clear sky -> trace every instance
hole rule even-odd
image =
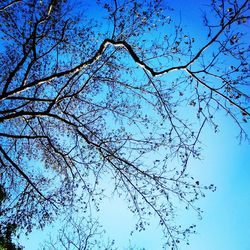
[[[206,197],[199,201],[200,206],[204,210],[203,219],[199,221],[189,214],[186,214],[180,218],[180,223],[188,222],[193,223],[197,223],[197,234],[190,236],[190,246],[183,245],[182,250],[249,250],[250,242],[250,181],[250,145],[246,143],[239,144],[236,137],[238,131],[234,124],[225,117],[220,124],[220,132],[215,135],[209,128],[203,136],[203,141],[205,145],[203,153],[204,160],[192,163],[189,168],[200,181],[205,184],[214,183],[217,187],[217,191],[213,193],[208,193]],[[103,204],[103,215],[100,219],[110,238],[115,238],[118,249],[122,249],[129,244],[129,234],[133,227],[134,220],[131,214],[127,211],[126,204],[120,200],[110,201]],[[136,245],[139,247],[145,247],[146,250],[161,250],[161,233],[159,228],[156,223],[143,233],[135,233],[131,240],[131,245]],[[34,232],[29,236],[30,240],[26,241],[25,245],[27,250],[36,250],[39,243],[47,233]]]
[[[246,143],[239,144],[236,138],[237,132],[236,126],[226,117],[222,117],[220,124],[220,132],[216,135],[210,129],[206,129],[203,139],[205,145],[203,153],[204,157],[203,161],[196,161],[189,165],[189,169],[202,183],[207,184],[214,183],[217,187],[217,191],[213,193],[208,192],[206,197],[199,201],[199,203],[204,212],[202,220],[198,220],[190,214],[185,214],[179,218],[180,223],[197,223],[197,234],[190,236],[190,246],[183,245],[182,250],[249,250],[250,242],[250,216],[249,212],[250,208],[250,145]],[[129,227],[132,228],[132,219],[126,211],[125,205],[120,202],[106,204],[107,215],[102,218],[104,224],[109,233],[121,243],[120,247],[124,246],[127,241],[127,236],[129,233]],[[161,249],[160,241],[161,235],[157,223],[144,233],[136,233],[132,240],[133,243],[148,250]]]
[[[240,144],[236,137],[239,132],[235,124],[227,117],[220,112],[217,116],[217,121],[219,125],[219,133],[215,134],[209,127],[206,127],[201,138],[204,145],[204,149],[202,155],[204,160],[192,162],[189,166],[189,171],[200,180],[201,183],[210,185],[212,183],[217,186],[217,191],[213,193],[208,192],[206,197],[198,202],[201,208],[204,210],[203,219],[199,220],[189,213],[181,215],[179,218],[180,223],[197,223],[197,234],[190,237],[190,246],[182,245],[183,250],[250,250],[250,149],[250,145],[244,141]],[[143,233],[136,233],[131,237],[128,236],[133,227],[134,219],[128,211],[124,202],[120,200],[110,200],[103,204],[102,211],[102,215],[100,220],[107,232],[107,234],[111,239],[115,239],[119,250],[127,246],[131,239],[131,244],[147,250],[161,250],[161,232],[156,222]],[[199,21],[201,16],[201,9],[205,10],[205,5],[208,1],[181,1],[170,2],[181,14],[183,24],[188,28],[189,32],[193,31],[196,35],[201,31],[202,23]],[[47,233],[47,231],[42,234],[39,232],[34,232],[29,236],[29,240],[22,239],[22,243],[27,250],[33,250],[37,249],[39,243]],[[250,124],[248,131],[250,135]]]

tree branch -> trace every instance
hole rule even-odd
[[[22,1],[20,0],[15,0],[11,2],[5,6],[1,7],[0,10],[1,11],[3,11],[10,7],[14,4]]]
[[[45,200],[49,201],[54,206],[57,208],[57,206],[48,199],[36,186],[31,180],[23,171],[8,155],[8,153],[6,153],[4,149],[0,146],[0,151],[6,160],[15,168],[24,179],[28,182],[41,197]]]

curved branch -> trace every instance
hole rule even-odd
[[[105,39],[101,44],[99,48],[93,57],[69,70],[62,71],[32,82],[24,86],[19,87],[6,93],[1,93],[0,100],[3,100],[7,98],[20,93],[31,88],[53,80],[62,76],[73,74],[77,73],[98,60],[102,55],[105,51],[108,45],[112,45],[115,47],[122,47],[126,49],[129,53],[133,60],[142,68],[153,76],[158,76],[177,70],[186,70],[190,75],[190,71],[187,68],[197,60],[200,56],[209,46],[215,42],[218,37],[222,34],[224,30],[234,22],[237,17],[245,7],[249,0],[246,0],[239,10],[235,14],[233,18],[231,19],[224,25],[221,28],[211,40],[198,51],[198,52],[187,64],[178,66],[171,67],[164,70],[158,71],[155,70],[140,59],[133,49],[132,46],[125,41],[116,41],[112,39]],[[200,83],[207,88],[208,88],[228,101],[241,110],[245,114],[250,116],[250,113],[226,96],[212,88],[208,85],[199,81],[198,82]],[[191,75],[195,78],[197,77],[194,74]]]

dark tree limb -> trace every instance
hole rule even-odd
[[[15,0],[6,5],[2,7],[0,7],[0,11],[3,11],[10,7],[14,4],[22,1],[23,0]]]

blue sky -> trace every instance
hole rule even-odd
[[[236,137],[238,131],[235,125],[226,117],[222,117],[220,124],[220,132],[216,134],[208,128],[203,136],[204,149],[203,153],[204,159],[200,161],[196,161],[189,165],[189,169],[202,183],[207,184],[213,183],[217,186],[217,191],[213,193],[208,192],[206,197],[199,201],[200,206],[204,211],[202,220],[198,220],[194,214],[186,213],[179,218],[180,223],[197,223],[197,234],[190,236],[190,246],[183,245],[181,249],[186,250],[233,250],[237,249],[242,250],[249,250],[250,241],[249,237],[250,233],[250,216],[249,212],[250,208],[250,153],[250,144],[243,142],[240,145]],[[121,200],[109,200],[104,203],[100,222],[106,230],[109,237],[115,239],[118,249],[122,249],[129,244],[129,239],[131,240],[131,245],[135,245],[142,248],[143,246],[147,250],[160,250],[162,237],[160,229],[155,220],[152,226],[142,233],[135,233],[130,239],[129,234],[133,227],[134,220],[132,215],[128,211],[125,203]],[[41,232],[35,232],[30,235],[28,242],[23,238],[27,250],[36,250],[38,246],[50,231],[49,229],[41,234]]]
[[[250,146],[246,143],[239,144],[235,137],[237,130],[232,123],[225,117],[220,125],[220,133],[217,135],[207,133],[203,141],[206,145],[204,152],[204,161],[197,163],[197,166],[190,171],[197,171],[198,178],[203,182],[214,183],[217,187],[217,192],[208,195],[205,199],[200,201],[201,207],[205,210],[203,220],[199,223],[198,234],[193,237],[191,241],[191,247],[186,249],[215,249],[213,250],[225,249],[230,250],[237,249],[248,250],[250,243],[249,237],[250,233],[250,217],[249,213],[250,203],[250,185],[249,181],[250,173],[250,156],[249,158]]]
[[[206,127],[201,138],[203,144],[202,161],[192,161],[189,166],[189,171],[203,184],[209,184],[213,183],[217,187],[217,191],[213,193],[207,193],[207,196],[198,202],[201,208],[204,210],[203,219],[199,220],[192,214],[179,212],[180,216],[178,220],[184,224],[193,223],[197,224],[197,234],[190,237],[190,246],[182,245],[181,249],[186,250],[250,250],[250,180],[250,145],[244,141],[240,143],[236,137],[239,131],[233,121],[222,113],[218,113],[216,122],[217,121],[219,125],[219,131],[216,135],[211,128]],[[135,221],[132,215],[128,211],[125,203],[121,200],[108,200],[102,207],[102,214],[100,221],[106,230],[109,237],[116,240],[116,244],[120,250],[129,245],[129,234],[133,227]],[[201,30],[202,24],[198,10],[205,9],[205,5],[209,1],[185,1],[181,0],[170,3],[178,12],[181,11],[181,16],[184,27],[197,36]],[[147,250],[156,250],[161,249],[161,243],[162,237],[160,229],[155,221],[144,233],[136,233],[130,238],[131,244]],[[36,231],[29,236],[29,240],[23,239],[22,240],[26,250],[35,250],[38,245],[50,230],[41,233]],[[248,131],[250,135],[250,125]]]
[[[250,216],[249,212],[250,206],[250,145],[246,143],[239,144],[236,138],[238,131],[235,125],[226,117],[221,116],[220,128],[220,132],[217,134],[207,128],[203,136],[204,149],[203,154],[203,160],[192,162],[189,167],[189,171],[203,183],[208,184],[212,183],[216,185],[217,191],[213,193],[207,193],[207,196],[198,202],[204,211],[203,219],[199,220],[193,215],[189,213],[179,217],[180,223],[197,223],[197,234],[190,236],[190,246],[183,245],[181,249],[186,250],[233,250],[237,249],[244,250],[249,250],[250,241],[249,237],[250,233]],[[119,202],[117,207],[117,201],[106,205],[107,216],[102,219],[109,234],[118,239],[121,244],[119,250],[127,241],[127,236],[129,232],[129,227],[132,227],[132,219],[126,211],[125,205]],[[151,228],[144,233],[136,233],[132,240],[133,243],[148,250],[161,249],[161,234],[156,222]],[[121,213],[123,219],[121,222]]]

